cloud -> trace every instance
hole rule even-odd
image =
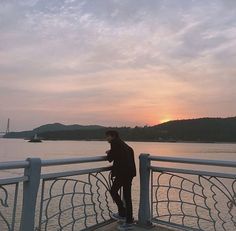
[[[49,1],[43,0],[9,1],[0,1],[0,91],[2,113],[4,117],[16,117],[13,113],[20,115],[22,120],[25,114],[29,114],[41,122],[46,120],[46,113],[50,114],[51,119],[75,122],[92,123],[114,124],[157,123],[165,114],[175,118],[181,118],[187,116],[196,117],[204,115],[213,116],[218,113],[222,115],[231,115],[236,113],[232,103],[235,98],[235,64],[236,38],[235,1],[214,0],[207,3],[203,0],[161,1],[151,0],[147,2],[143,0],[128,1],[106,0],[82,1],[63,0],[59,1],[55,0]],[[22,126],[30,126],[30,123],[21,121]],[[40,119],[40,114],[45,119]],[[219,108],[225,109],[220,112]]]

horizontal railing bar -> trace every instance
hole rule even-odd
[[[111,168],[109,165],[108,167],[104,167],[98,168],[88,169],[73,171],[68,171],[55,173],[43,174],[41,175],[41,179],[48,180],[48,179],[52,179],[60,177],[72,176],[77,175],[82,175],[90,173],[95,173],[107,171],[111,170]]]
[[[83,163],[96,162],[105,161],[107,160],[107,156],[97,156],[93,157],[82,157],[78,158],[62,159],[58,159],[46,160],[42,160],[42,166],[50,166],[61,165],[74,164]]]
[[[0,162],[0,170],[13,169],[25,168],[29,166],[29,162],[27,161],[11,161],[7,162]]]
[[[154,161],[171,162],[177,163],[192,164],[205,165],[209,165],[225,167],[236,167],[236,161],[227,161],[219,160],[201,159],[183,158],[172,157],[168,157],[154,156],[152,155],[148,157],[150,159],[148,160]]]
[[[150,169],[155,172],[166,172],[179,173],[195,175],[212,176],[226,178],[236,178],[236,174],[229,174],[225,173],[211,172],[203,171],[191,170],[183,169],[173,168],[169,168],[159,167],[151,166]]]
[[[0,179],[0,185],[4,185],[15,184],[21,182],[28,181],[28,176],[24,176],[20,177],[10,178],[4,179]]]
[[[41,161],[42,165],[42,166],[46,166],[63,165],[71,164],[84,163],[95,162],[106,161],[107,159],[108,158],[104,155],[104,156],[86,157],[75,158],[65,159],[61,159],[43,160]],[[13,169],[24,168],[29,167],[29,162],[27,161],[11,161],[7,162],[0,162],[0,170]]]

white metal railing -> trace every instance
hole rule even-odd
[[[12,231],[20,229],[21,231],[44,230],[76,230],[91,229],[105,224],[111,222],[110,216],[112,204],[109,194],[111,183],[110,174],[111,166],[96,167],[96,163],[106,161],[106,156],[98,156],[94,157],[86,157],[66,159],[44,160],[37,158],[30,158],[25,161],[20,161],[4,162],[0,163],[0,171],[12,169],[24,170],[24,174],[18,177],[8,177],[0,180],[0,230]],[[94,168],[90,168],[74,170],[64,171],[60,171],[42,174],[40,170],[44,167],[78,164],[93,162]],[[15,227],[17,222],[19,227]],[[82,212],[80,217],[77,216]]]
[[[110,216],[113,206],[109,192],[111,185],[110,172],[111,166],[98,167],[97,163],[106,161],[105,155],[95,157],[85,157],[68,159],[44,160],[36,158],[30,158],[25,161],[4,162],[0,164],[0,171],[15,169],[24,170],[24,173],[17,177],[11,177],[0,179],[0,230],[19,230],[24,231],[41,230],[81,230],[92,229],[110,222]],[[147,154],[140,154],[140,189],[139,224],[149,226],[155,223],[179,228],[183,230],[230,231],[236,230],[236,162],[230,161],[190,159],[186,158],[159,157]],[[61,166],[62,165],[73,165],[69,170],[57,171],[42,174],[41,170],[45,167]],[[90,168],[82,168],[81,163],[91,163]],[[218,171],[210,171],[209,166],[219,167]],[[190,167],[183,169],[182,165]],[[80,165],[75,169],[74,164]]]
[[[29,177],[26,175],[18,177],[12,177],[1,179],[0,180],[0,230],[15,230],[16,212],[18,200],[17,201],[18,197],[19,187],[20,183],[28,181]],[[0,163],[0,170],[19,169],[23,169],[29,166],[29,163],[26,161],[16,161],[14,162],[4,162]],[[8,187],[11,186],[10,189],[12,195],[12,201],[11,216],[9,216],[9,220],[6,216],[6,214],[8,215],[4,209],[2,208],[8,208],[9,206],[9,194],[6,188],[7,187]]]
[[[160,157],[147,154],[140,154],[140,196],[139,219],[139,223],[143,225],[149,226],[153,223],[165,225],[183,230],[230,231],[236,230],[236,161],[208,160],[184,158]],[[209,166],[219,167],[218,171],[210,171]],[[164,166],[160,166],[160,162],[164,162]],[[168,167],[171,163],[175,167]],[[183,165],[190,166],[183,169]],[[180,167],[175,166],[180,165]]]

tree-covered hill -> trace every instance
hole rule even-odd
[[[132,141],[151,141],[174,142],[236,142],[236,117],[230,117],[228,118],[206,118],[182,120],[176,120],[153,126],[137,127],[132,128],[128,127],[104,127],[96,125],[87,126],[77,125],[70,125],[54,124],[44,125],[31,131],[12,133],[10,133],[4,137],[8,138],[30,138],[36,133],[45,140],[103,140],[105,131],[109,129],[114,129],[119,131],[121,138]]]

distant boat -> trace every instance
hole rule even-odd
[[[42,140],[38,138],[37,134],[35,134],[33,138],[32,138],[27,142],[33,142],[37,143],[42,142]]]

